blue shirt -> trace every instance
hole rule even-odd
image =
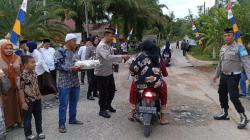
[[[72,51],[68,50],[66,46],[65,47],[60,49],[56,51],[55,56],[55,67],[58,72],[58,87],[61,88],[67,88],[80,87],[79,79],[78,74],[78,72],[75,72],[70,69],[74,66],[74,65],[78,56],[77,52]]]

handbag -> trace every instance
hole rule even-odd
[[[42,84],[43,92],[40,94],[44,95],[53,94],[57,94],[58,90],[57,89],[56,82],[53,78],[50,73],[46,72],[42,75]]]
[[[12,86],[11,82],[8,77],[4,76],[3,76],[0,81],[0,93],[3,94],[7,92],[11,89],[11,84]]]

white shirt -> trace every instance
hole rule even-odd
[[[40,52],[36,49],[35,49],[31,55],[34,57],[36,63],[35,72],[37,76],[38,74],[38,76],[43,74],[45,71],[48,72],[49,72],[49,68],[47,66]]]
[[[121,44],[121,49],[122,47],[123,52],[128,52],[127,48],[127,44],[126,43],[122,43],[124,44]]]
[[[55,56],[55,49],[50,47],[48,49],[44,48],[40,48],[40,51],[43,58],[50,71],[56,70],[55,69],[55,60],[54,62]]]
[[[81,46],[78,52],[78,54],[80,57],[81,61],[85,60],[86,52],[86,46]]]

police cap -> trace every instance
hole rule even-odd
[[[115,29],[111,27],[107,27],[109,28],[105,28],[105,33],[108,33],[115,34]]]
[[[233,33],[234,33],[233,28],[229,27],[225,29],[224,30],[224,34]]]

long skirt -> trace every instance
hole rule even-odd
[[[20,100],[19,93],[17,88],[11,88],[10,90],[2,95],[3,110],[4,114],[5,122],[7,128],[12,126],[16,124],[21,124],[22,122],[22,112]]]
[[[167,107],[167,96],[168,98],[167,91],[167,85],[165,81],[163,79],[162,83],[162,87],[160,88],[160,92],[161,108],[161,112],[166,112],[167,110],[166,111]],[[137,88],[135,82],[133,81],[130,88],[130,95],[129,99],[130,103],[132,109],[135,109],[137,101]]]

